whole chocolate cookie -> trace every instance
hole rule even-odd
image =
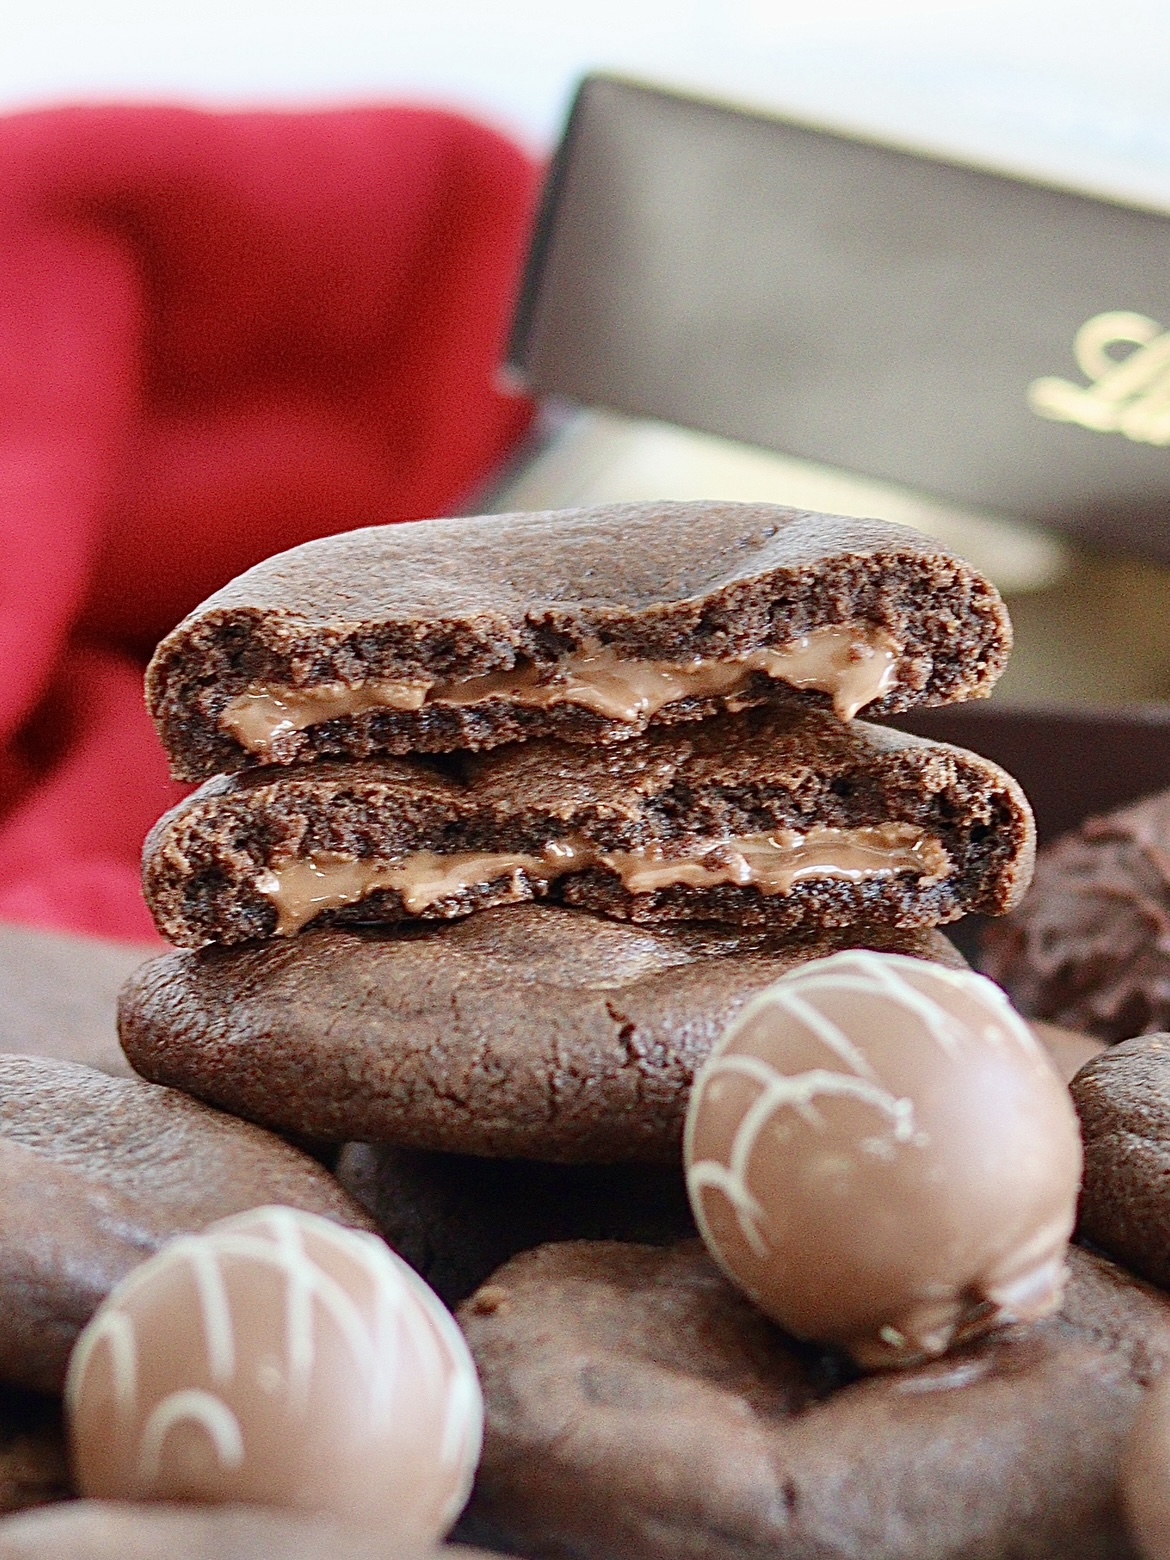
[[[1135,1037],[1111,1047],[1079,1069],[1070,1087],[1081,1125],[1085,1159],[1080,1208],[1080,1229],[1086,1237],[1137,1272],[1170,1289],[1170,1033]]]
[[[206,1507],[138,1503],[82,1501],[0,1522],[0,1560],[313,1560],[492,1560],[483,1551],[445,1546],[423,1549],[405,1544],[392,1533],[350,1528],[338,1523],[274,1509],[238,1506]]]
[[[1039,854],[1032,888],[1010,917],[985,932],[982,968],[1007,989],[1022,1012],[1112,1041],[1170,1027],[1170,789],[1108,815],[1092,819]]]
[[[158,822],[144,848],[144,891],[160,930],[171,942],[192,947],[294,933],[310,921],[393,923],[405,918],[448,919],[482,908],[547,896],[635,922],[715,920],[800,933],[867,922],[907,927],[943,924],[973,910],[1000,915],[1019,899],[1030,880],[1034,841],[1030,808],[1017,783],[989,760],[957,748],[823,713],[772,707],[651,731],[616,748],[585,749],[546,739],[467,758],[443,773],[417,759],[272,767],[213,779]]]
[[[574,1242],[517,1256],[462,1306],[459,1315],[480,1372],[487,1407],[486,1446],[464,1534],[526,1554],[587,1555],[598,1560],[857,1560],[982,1560],[1009,1556],[1040,1560],[1116,1560],[1129,1556],[1116,1494],[1120,1453],[1144,1392],[1170,1360],[1170,1301],[1104,1260],[1075,1248],[1063,1310],[1045,1323],[1000,1332],[930,1365],[859,1379],[842,1376],[831,1359],[795,1345],[727,1284],[696,1241],[667,1250],[634,1245]]]
[[[950,963],[963,962],[942,934],[871,928],[803,944],[724,926],[637,927],[555,907],[521,906],[403,930],[311,929],[300,937],[235,949],[214,947],[168,955],[138,970],[122,993],[118,1018],[123,1048],[137,1071],[264,1124],[323,1138],[371,1141],[454,1153],[567,1162],[645,1161],[677,1164],[690,1081],[728,1021],[749,996],[795,965],[849,944],[886,948]]]
[[[465,518],[370,528],[309,543],[261,563],[201,605],[160,644],[147,674],[148,703],[177,776],[195,780],[258,761],[284,763],[324,755],[466,750],[547,734],[590,744],[633,736],[650,721],[691,720],[776,697],[881,713],[987,695],[1003,668],[1010,648],[1010,623],[994,586],[932,539],[898,526],[761,505],[710,502],[619,504],[587,510]]]
[[[198,1230],[215,1219],[266,1203],[288,1204],[364,1230],[372,1222],[322,1167],[295,1148],[251,1124],[234,1120],[182,1094],[134,1079],[113,1079],[79,1064],[0,1055],[0,1380],[44,1391],[59,1391],[75,1336],[116,1282],[173,1236]]]
[[[565,1165],[528,1160],[488,1159],[354,1143],[344,1148],[336,1170],[340,1181],[371,1215],[385,1240],[411,1265],[452,1309],[510,1257],[542,1243],[574,1239],[615,1240],[668,1244],[696,1233],[681,1165]]]

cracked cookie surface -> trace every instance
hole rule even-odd
[[[485,911],[461,921],[393,929],[311,928],[297,937],[235,949],[213,947],[170,954],[143,967],[124,989],[119,1010],[122,1044],[138,1071],[267,1125],[334,1140],[349,1139],[465,1154],[600,1163],[626,1160],[677,1163],[690,1079],[743,1001],[795,965],[845,946],[869,946],[962,963],[942,933],[856,927],[838,938],[796,942],[757,931],[705,924],[652,928],[607,921],[561,907],[521,906]]]

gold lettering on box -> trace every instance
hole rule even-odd
[[[1145,315],[1126,311],[1111,311],[1092,317],[1079,329],[1074,341],[1074,357],[1090,384],[1082,386],[1058,377],[1042,377],[1028,386],[1027,399],[1032,412],[1047,419],[1072,423],[1092,431],[1121,434],[1134,441],[1159,446],[1170,446],[1170,331]],[[1129,349],[1118,356],[1115,348]]]

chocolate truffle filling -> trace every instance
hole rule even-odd
[[[522,873],[538,895],[566,875],[599,867],[617,875],[628,894],[639,895],[681,885],[702,889],[728,884],[755,887],[761,894],[788,894],[799,880],[821,878],[863,882],[910,872],[925,882],[939,881],[949,873],[950,863],[942,844],[909,824],[890,823],[854,829],[813,828],[803,835],[791,830],[695,842],[684,855],[668,857],[652,846],[625,852],[600,852],[584,837],[549,841],[539,854],[439,853],[421,850],[385,864],[323,853],[294,859],[262,874],[255,885],[278,909],[278,935],[293,935],[323,911],[358,903],[379,890],[396,890],[408,915],[422,915],[452,898]]]
[[[844,926],[875,913],[903,927],[941,924],[976,907],[993,913],[1015,901],[1031,869],[1031,825],[1027,805],[1011,778],[977,755],[820,713],[773,707],[683,728],[655,729],[619,747],[590,751],[545,740],[464,759],[453,773],[406,760],[318,763],[218,777],[161,820],[146,843],[144,889],[162,933],[183,947],[293,933],[313,919],[374,923],[456,917],[481,908],[547,897],[630,920],[712,919],[791,930]]]
[[[545,670],[532,665],[463,679],[407,681],[373,680],[352,685],[331,684],[301,689],[279,686],[253,688],[230,701],[220,718],[219,725],[252,754],[267,760],[274,756],[279,738],[330,721],[376,710],[418,711],[425,705],[472,706],[498,700],[517,708],[546,709],[567,703],[629,725],[651,718],[668,705],[688,699],[728,698],[744,692],[757,672],[800,691],[813,690],[830,695],[837,715],[846,720],[896,686],[900,647],[881,629],[862,624],[823,627],[776,648],[765,648],[728,660],[697,656],[688,662],[625,659],[606,647],[594,646]]]

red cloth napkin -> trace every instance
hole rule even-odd
[[[0,917],[119,938],[154,936],[138,887],[138,857],[145,829],[179,796],[142,705],[141,668],[152,645],[190,608],[254,561],[310,538],[362,525],[451,513],[501,462],[526,430],[532,409],[495,381],[536,192],[537,168],[501,136],[451,114],[399,106],[313,113],[212,114],[176,108],[69,108],[0,118]]]

